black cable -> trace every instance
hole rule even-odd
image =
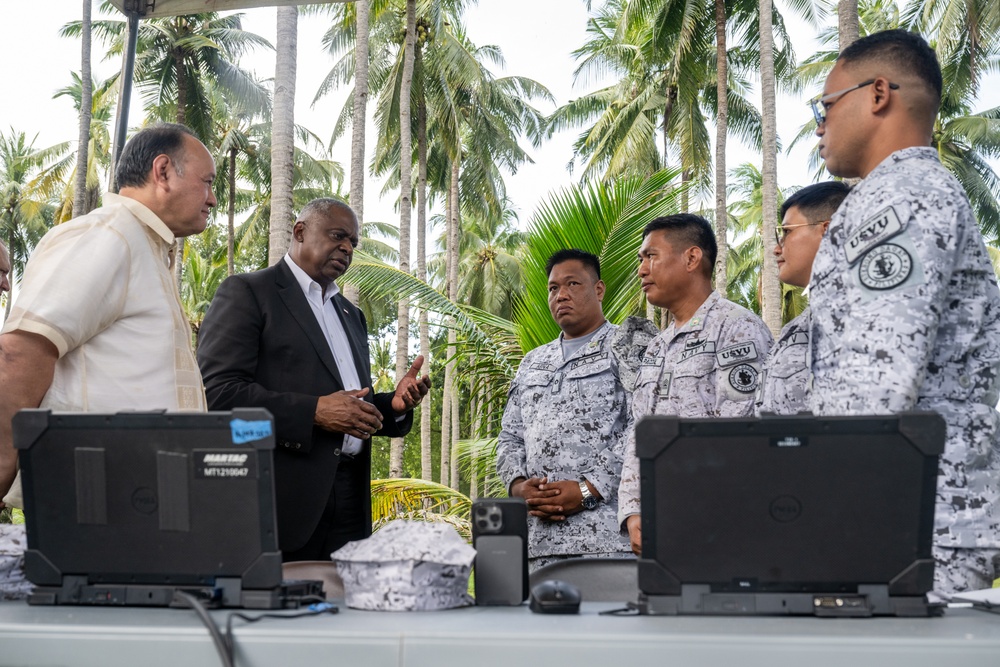
[[[253,616],[249,616],[240,612],[232,612],[227,616],[225,634],[223,640],[231,658],[234,656],[235,646],[232,629],[234,619],[238,618],[248,623],[253,623],[265,618],[284,619],[294,619],[309,616],[314,616],[325,613],[336,614],[339,610],[337,606],[327,602],[322,598],[314,596],[308,596],[301,599],[300,602],[308,602],[315,599],[315,602],[309,606],[307,611],[292,614],[264,613]]]
[[[185,601],[195,612],[198,617],[208,630],[221,660],[223,667],[234,667],[231,647],[222,636],[218,627],[199,600],[192,595],[184,591],[176,590],[175,596]]]

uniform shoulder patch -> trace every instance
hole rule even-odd
[[[890,243],[885,243],[871,250],[863,259],[859,268],[859,279],[862,285],[869,289],[876,290],[888,290],[898,286],[905,282],[913,270],[913,261],[909,252],[902,246]]]
[[[872,248],[901,232],[904,228],[904,222],[900,218],[894,207],[889,206],[866,220],[847,240],[844,247],[845,256],[849,264],[853,264],[863,255]]]
[[[731,386],[740,393],[748,394],[753,393],[757,390],[759,383],[759,372],[753,365],[742,363],[733,368],[729,374],[729,381]]]
[[[721,350],[717,354],[717,363],[719,367],[726,367],[743,362],[752,361],[758,359],[758,354],[754,341],[746,341]]]

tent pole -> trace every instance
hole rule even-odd
[[[125,144],[132,91],[137,42],[138,29],[140,14],[138,10],[133,9],[127,13],[128,37],[123,57],[123,62],[120,80],[121,85],[116,116],[116,124],[113,145],[113,159],[109,179],[109,191],[117,193],[118,187],[115,177],[118,162]]]

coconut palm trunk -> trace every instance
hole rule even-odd
[[[275,70],[271,154],[271,204],[269,226],[269,245],[268,261],[271,266],[285,255],[290,243],[290,234],[294,219],[293,200],[294,112],[294,100],[296,80],[297,34],[297,7],[277,7],[276,63]]]
[[[837,7],[838,19],[839,51],[842,51],[859,38],[859,25],[858,0],[839,0]]]
[[[228,163],[228,187],[229,191],[228,196],[227,253],[227,275],[232,276],[235,272],[235,209],[236,187],[236,162],[239,149],[234,145],[229,150]]]
[[[715,287],[723,296],[727,295],[728,280],[727,271],[728,244],[727,239],[726,174],[726,145],[728,126],[728,74],[725,0],[715,0],[717,72],[717,93],[718,103],[716,123],[715,205],[715,230],[718,249],[715,279]]]
[[[459,242],[459,226],[461,222],[459,185],[460,173],[461,143],[458,139],[456,149],[456,157],[452,164],[451,182],[452,210],[452,222],[450,226],[447,249],[449,260],[448,264],[449,276],[449,297],[453,302],[457,299],[458,276],[457,266],[459,258],[458,246]],[[457,332],[451,327],[448,337],[448,363],[451,368],[451,447],[451,469],[450,486],[458,491],[460,482],[460,472],[457,462],[457,442],[460,438],[460,410],[458,397],[457,362],[454,357],[456,353]]]
[[[369,31],[370,8],[369,0],[356,0],[355,7],[356,11],[355,70],[355,85],[353,102],[350,180],[350,203],[358,219],[359,228],[364,222],[365,151],[366,139],[366,119],[369,90]],[[353,305],[358,305],[359,299],[358,288],[353,285],[344,285],[344,295]]]
[[[418,109],[418,174],[417,199],[417,278],[426,284],[427,278],[426,253],[427,219],[427,147],[426,106],[422,99]],[[433,481],[431,436],[432,426],[432,412],[431,395],[429,393],[421,403],[420,420],[421,479]],[[420,354],[424,357],[424,373],[430,373],[430,352],[428,312],[422,308],[419,315]]]
[[[93,103],[93,80],[91,70],[91,26],[92,0],[83,0],[83,10],[81,30],[82,43],[81,54],[81,93],[80,118],[74,190],[73,218],[90,212],[87,185],[88,165],[88,152],[90,140],[90,131]]]
[[[774,230],[777,222],[776,129],[774,46],[772,28],[772,0],[761,0],[759,20],[760,30],[763,152],[762,171],[762,226],[764,258],[761,269],[761,295],[763,320],[775,336],[779,333],[782,323],[781,310],[781,289],[775,262],[767,261],[772,255],[775,244]]]
[[[440,466],[440,484],[445,485],[450,485],[451,455],[451,400],[453,364],[450,360],[450,344],[445,353],[446,360],[444,380],[442,386],[442,396]],[[449,187],[446,197],[446,245],[450,245],[451,229],[453,222],[452,208],[457,204],[452,197],[452,192]],[[451,254],[446,251],[445,288],[445,294],[449,299],[453,299],[453,291],[450,282],[450,274]],[[449,343],[451,343],[451,326],[449,326]],[[449,318],[448,325],[453,324]]]
[[[412,88],[416,43],[416,33],[415,0],[406,0],[406,32],[402,79],[400,90],[400,215],[399,238],[399,270],[404,273],[409,273],[410,241],[412,202],[412,134],[410,101]],[[396,360],[396,383],[403,378],[409,367],[409,299],[401,298],[398,305]],[[391,438],[389,477],[402,477],[404,438]]]

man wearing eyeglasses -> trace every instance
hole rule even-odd
[[[850,186],[840,181],[829,181],[804,187],[786,199],[781,208],[782,224],[775,228],[776,244],[774,251],[780,279],[784,284],[805,288],[809,283],[814,257],[834,213],[850,191]],[[809,410],[808,399],[808,363],[810,312],[808,306],[803,312],[783,327],[764,364],[755,405],[756,413],[793,414]]]
[[[942,80],[937,58],[922,37],[903,31],[888,31],[867,36],[844,50],[827,79],[823,95],[812,102],[818,123],[819,149],[829,171],[838,176],[862,179],[833,217],[813,264],[810,296],[812,305],[812,412],[822,415],[892,413],[915,409],[938,411],[947,421],[947,440],[939,468],[935,526],[935,589],[950,592],[988,587],[995,576],[991,560],[1000,546],[1000,414],[994,409],[1000,396],[1000,290],[963,187],[943,168],[931,143],[935,118],[940,104]]]

